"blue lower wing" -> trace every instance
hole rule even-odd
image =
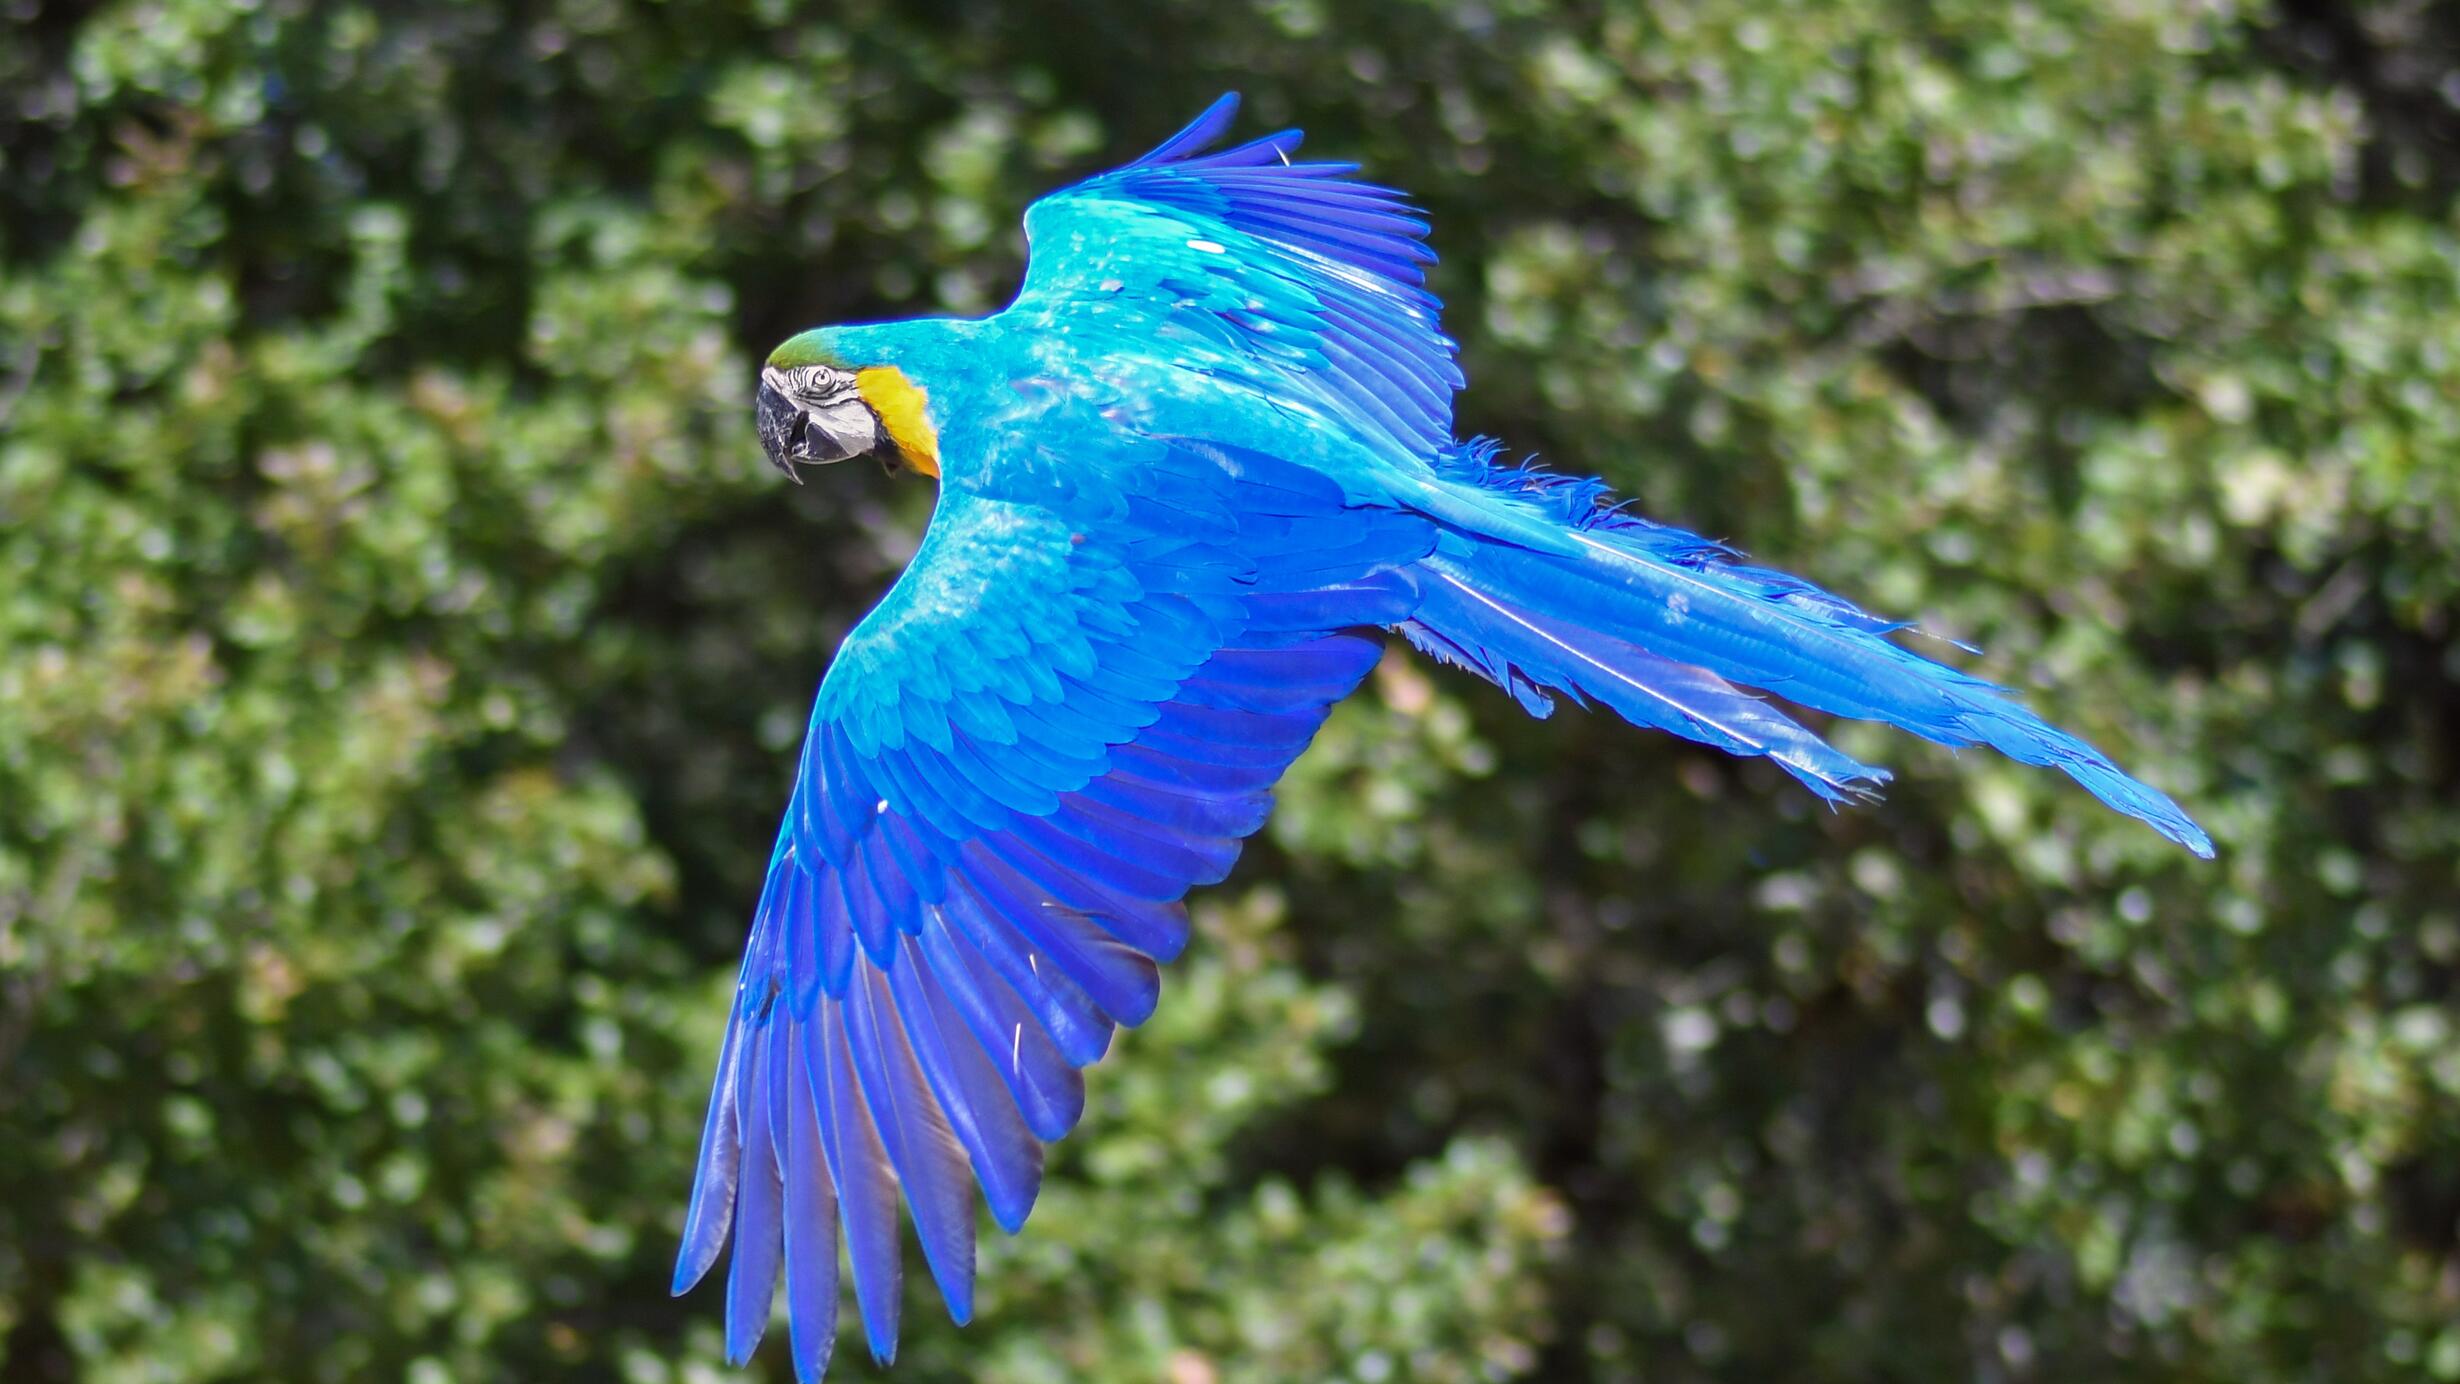
[[[1407,568],[1433,550],[1432,525],[1406,514],[1344,510],[1329,485],[1265,459],[1159,445],[1140,461],[1140,492],[1176,496],[1173,510],[1126,505],[1045,525],[1024,507],[948,495],[908,576],[846,644],[824,690],[749,940],[718,1072],[674,1280],[679,1293],[706,1276],[731,1240],[726,1321],[729,1358],[747,1360],[765,1330],[782,1277],[798,1375],[818,1379],[835,1337],[840,1242],[873,1355],[892,1358],[900,1325],[899,1203],[914,1226],[931,1276],[955,1320],[971,1315],[977,1193],[1003,1229],[1020,1227],[1039,1193],[1044,1143],[1067,1134],[1083,1111],[1082,1069],[1103,1055],[1117,1026],[1142,1023],[1158,1001],[1159,969],[1187,944],[1186,891],[1221,878],[1269,811],[1271,786],[1380,655],[1373,629],[1400,621],[1418,598]],[[1190,508],[1236,517],[1190,538]]]

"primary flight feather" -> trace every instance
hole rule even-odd
[[[1011,1233],[1034,1205],[1045,1143],[1066,1135],[1083,1110],[1082,1070],[1156,1006],[1159,972],[1187,943],[1186,892],[1221,879],[1269,811],[1272,785],[1379,657],[1381,630],[1496,682],[1537,716],[1564,695],[1738,755],[1767,757],[1828,801],[1865,797],[1886,780],[1753,692],[2062,770],[2108,804],[2206,857],[2210,840],[2171,800],[1992,685],[1899,646],[1894,623],[1711,541],[1616,508],[1595,482],[1496,465],[1493,446],[1454,438],[1450,399],[1464,382],[1423,279],[1425,225],[1394,191],[1355,180],[1353,165],[1295,160],[1296,131],[1213,152],[1237,108],[1228,96],[1147,156],[1042,199],[1026,214],[1031,266],[1012,306],[983,320],[929,319],[809,331],[779,347],[761,374],[756,418],[764,447],[784,471],[877,452],[939,482],[938,506],[913,564],[846,640],[822,684],[754,920],[718,1068],[674,1280],[680,1293],[708,1274],[731,1239],[724,1318],[730,1358],[749,1359],[783,1280],[795,1370],[819,1379],[836,1340],[841,1241],[871,1352],[891,1359],[900,1324],[900,1203],[952,1317],[971,1316],[977,1193]]]

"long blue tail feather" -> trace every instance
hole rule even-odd
[[[1492,536],[1510,525],[1453,530],[1415,570],[1422,602],[1401,631],[1422,649],[1471,668],[1508,689],[1536,715],[1551,710],[1549,691],[1601,702],[1638,724],[1660,728],[1737,754],[1768,757],[1830,801],[1869,796],[1888,774],[1854,760],[1736,685],[1758,688],[1819,712],[1887,723],[1949,746],[1987,745],[2022,763],[2062,770],[2104,802],[2209,859],[2211,840],[2169,797],[2131,777],[2094,747],[2040,719],[2004,688],[1916,654],[1888,637],[1904,628],[1792,575],[1745,564],[1726,545],[1625,512],[1597,481],[1494,465],[1491,442],[1453,448],[1437,468],[1459,506],[1516,511],[1515,524],[1548,520],[1562,539],[1539,549]]]
[[[1404,634],[1428,651],[1471,667],[1510,689],[1525,708],[1542,717],[1553,707],[1543,688],[1603,703],[1636,724],[1662,729],[1743,757],[1767,756],[1829,802],[1869,798],[1889,774],[1844,755],[1774,708],[1705,669],[1675,662],[1620,640],[1478,589],[1470,564],[1438,558],[1425,563],[1424,599]]]

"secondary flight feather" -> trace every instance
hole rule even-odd
[[[1450,400],[1464,382],[1423,276],[1426,225],[1396,192],[1358,180],[1353,165],[1298,160],[1296,131],[1217,150],[1237,107],[1228,96],[1144,158],[1044,198],[1027,213],[1031,265],[1014,304],[987,319],[927,319],[814,330],[781,345],[761,373],[756,423],[768,455],[785,471],[875,453],[939,483],[937,509],[911,566],[846,640],[823,681],[753,923],[718,1067],[674,1279],[680,1294],[726,1258],[728,1355],[750,1358],[783,1283],[794,1368],[818,1380],[835,1343],[842,1269],[876,1358],[894,1357],[902,1298],[899,1219],[910,1218],[939,1296],[959,1323],[972,1314],[977,1196],[1004,1231],[1022,1226],[1040,1188],[1043,1150],[1083,1112],[1083,1070],[1158,1003],[1160,971],[1188,942],[1185,894],[1222,878],[1270,809],[1272,785],[1380,656],[1382,631],[1497,683],[1537,716],[1565,696],[1740,756],[1765,756],[1828,801],[1868,798],[1889,775],[1840,752],[1757,693],[2062,770],[2109,805],[2206,857],[2210,840],[2171,800],[1992,685],[1897,644],[1898,624],[1696,535],[1630,515],[1590,481],[1497,465],[1493,444],[1455,439]]]

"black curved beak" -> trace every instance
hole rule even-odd
[[[756,425],[764,449],[772,463],[791,480],[800,481],[796,466],[829,464],[867,453],[878,445],[882,427],[868,405],[855,395],[833,401],[817,412],[808,410],[781,388],[775,370],[764,370],[756,398]]]
[[[756,395],[756,425],[764,449],[771,462],[791,479],[797,479],[788,456],[797,443],[803,424],[801,411],[764,378]]]
[[[790,480],[800,482],[795,463],[818,460],[811,455],[809,421],[802,409],[764,378],[756,396],[756,419],[759,436],[768,458]]]

